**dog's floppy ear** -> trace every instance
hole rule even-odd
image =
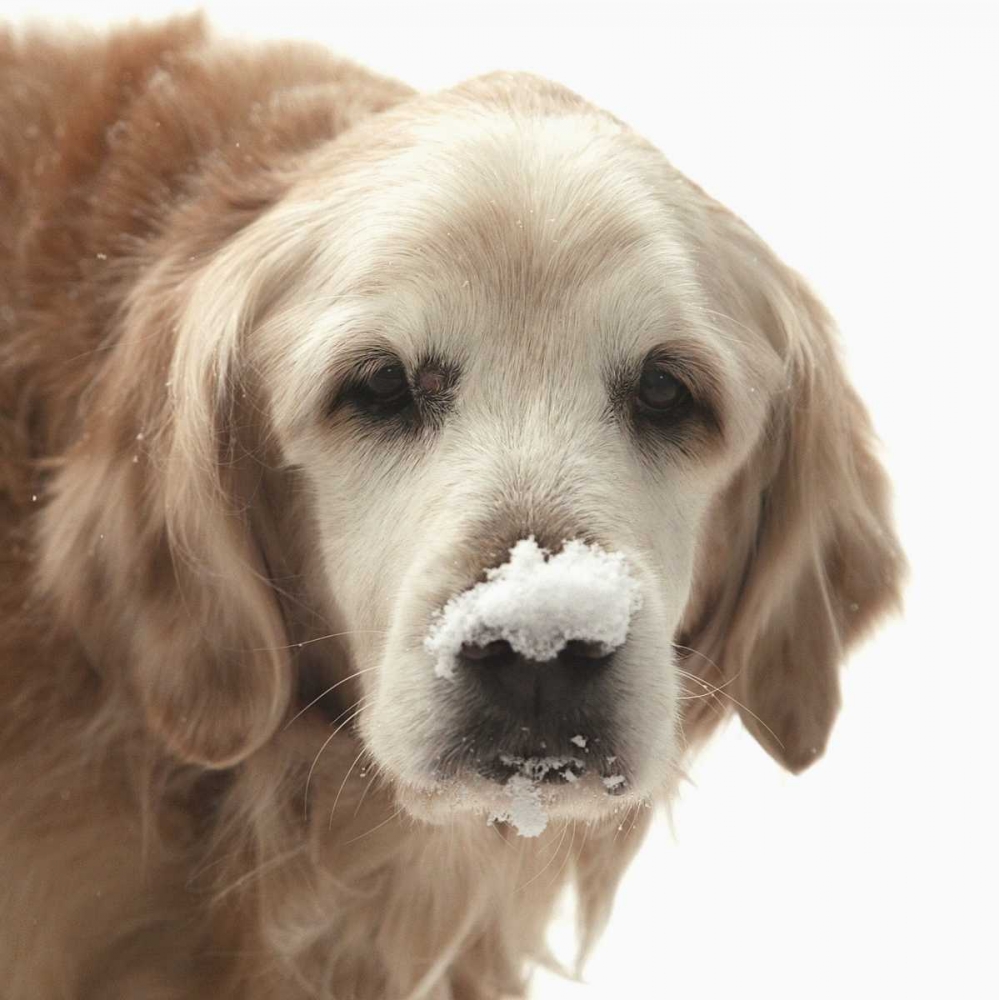
[[[264,432],[251,433],[260,416],[239,364],[246,298],[256,287],[250,274],[192,274],[186,256],[151,268],[123,308],[120,330],[106,352],[94,352],[99,366],[82,410],[83,431],[54,474],[40,530],[41,582],[74,627],[111,691],[124,691],[139,704],[141,718],[177,759],[210,767],[228,767],[245,758],[272,735],[285,713],[293,686],[287,639],[261,536],[267,534],[259,491],[263,467],[257,448]]]
[[[848,648],[887,610],[897,605],[905,562],[891,525],[889,481],[876,455],[876,444],[867,412],[847,379],[839,359],[832,321],[799,276],[787,269],[736,218],[717,211],[712,221],[721,228],[728,275],[717,285],[727,314],[761,335],[762,349],[773,349],[781,360],[782,384],[774,396],[765,437],[723,497],[708,528],[717,554],[682,641],[720,666],[725,692],[731,696],[747,728],[772,756],[794,773],[804,769],[822,754],[839,706],[838,669]]]

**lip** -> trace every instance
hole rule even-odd
[[[567,820],[596,821],[645,801],[647,796],[635,787],[631,773],[616,755],[601,752],[599,740],[589,743],[581,734],[565,745],[572,750],[557,754],[544,747],[534,752],[515,753],[499,750],[483,758],[468,759],[444,773],[436,772],[429,782],[404,790],[399,802],[412,814],[435,825],[469,821],[505,824],[522,837],[536,838],[552,824]]]
[[[627,773],[618,764],[618,758],[614,755],[588,760],[579,754],[562,756],[542,755],[517,756],[501,752],[490,762],[479,768],[479,775],[498,784],[505,784],[515,777],[525,778],[535,785],[573,786],[586,779],[598,778],[608,796],[615,797],[623,795],[629,790],[630,782]]]
[[[453,727],[441,745],[435,760],[434,777],[445,780],[470,771],[501,781],[509,777],[510,770],[531,761],[547,773],[557,761],[576,762],[578,771],[594,771],[601,774],[617,773],[623,761],[619,760],[617,747],[621,741],[615,722],[605,710],[569,713],[555,713],[521,724],[506,717],[491,706],[475,702],[461,706],[459,716],[474,717],[473,722]]]
[[[536,781],[506,767],[503,771],[504,781],[474,772],[466,772],[446,779],[397,788],[397,801],[412,817],[434,826],[458,826],[469,829],[499,824],[510,828],[512,834],[532,838],[555,831],[560,835],[565,823],[574,821],[597,822],[643,807],[649,800],[648,795],[639,793],[627,779],[619,782],[609,775],[601,775],[594,769],[586,771],[574,782],[560,777],[564,769],[550,769],[545,773],[555,777]]]
[[[487,779],[502,783],[517,775],[524,777],[535,783],[558,784],[562,783],[573,784],[585,775],[588,769],[586,762],[579,756],[557,756],[541,755],[519,756],[506,753],[499,753],[496,758],[480,768],[479,773]]]

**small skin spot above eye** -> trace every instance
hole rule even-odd
[[[445,372],[432,368],[424,368],[419,373],[417,377],[417,384],[419,389],[423,392],[433,395],[440,394],[445,390],[447,382]]]

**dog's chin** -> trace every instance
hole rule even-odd
[[[414,819],[438,827],[460,827],[467,830],[486,829],[492,825],[500,825],[523,837],[535,837],[568,821],[599,822],[643,808],[651,802],[649,795],[631,787],[623,776],[588,773],[566,778],[562,775],[535,777],[518,770],[510,773],[504,781],[497,780],[499,776],[476,773],[459,774],[445,779],[429,778],[424,782],[401,784],[396,787],[397,803]]]

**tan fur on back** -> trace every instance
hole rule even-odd
[[[318,640],[343,625],[311,599],[322,588],[307,532],[309,494],[297,471],[279,472],[282,441],[262,415],[297,401],[255,380],[269,363],[266,344],[238,380],[225,367],[244,353],[247,323],[208,344],[226,317],[207,318],[203,342],[192,335],[191,301],[210,307],[253,289],[253,315],[268,318],[299,271],[256,277],[287,231],[254,226],[298,197],[300,179],[325,170],[325,148],[349,150],[354,170],[377,151],[351,147],[352,127],[386,111],[404,123],[411,89],[308,46],[241,47],[210,39],[197,18],[96,38],[0,32],[0,819],[0,980],[8,1000],[269,1000],[316,997],[340,1000],[477,1000],[522,993],[532,963],[545,960],[544,934],[555,900],[569,883],[580,892],[583,946],[591,944],[651,814],[642,800],[599,822],[559,821],[533,841],[467,816],[441,827],[412,818],[350,724],[359,693],[349,675],[351,641]],[[744,354],[774,386],[771,405],[713,496],[677,643],[687,679],[729,689],[751,730],[783,765],[798,771],[820,754],[838,705],[836,669],[847,646],[896,600],[902,559],[890,530],[887,495],[866,416],[838,366],[829,319],[804,286],[732,217],[684,179],[680,218],[689,248],[727,246],[726,271],[704,282],[715,309],[764,332]],[[458,89],[455,104],[598,118],[586,103],[553,85],[489,79]],[[687,745],[703,740],[729,706],[720,697],[686,700],[681,721]],[[319,677],[345,680],[337,711],[299,713],[311,694],[301,679],[324,657]],[[488,199],[469,207],[472,231],[490,233],[495,223]],[[626,246],[638,238],[620,218],[599,237]],[[239,288],[212,283],[216,259],[246,279]],[[549,284],[539,279],[530,292],[544,307]],[[253,247],[253,256],[225,257],[232,247]],[[474,257],[472,244],[443,252]],[[605,115],[593,131],[618,127]]]

